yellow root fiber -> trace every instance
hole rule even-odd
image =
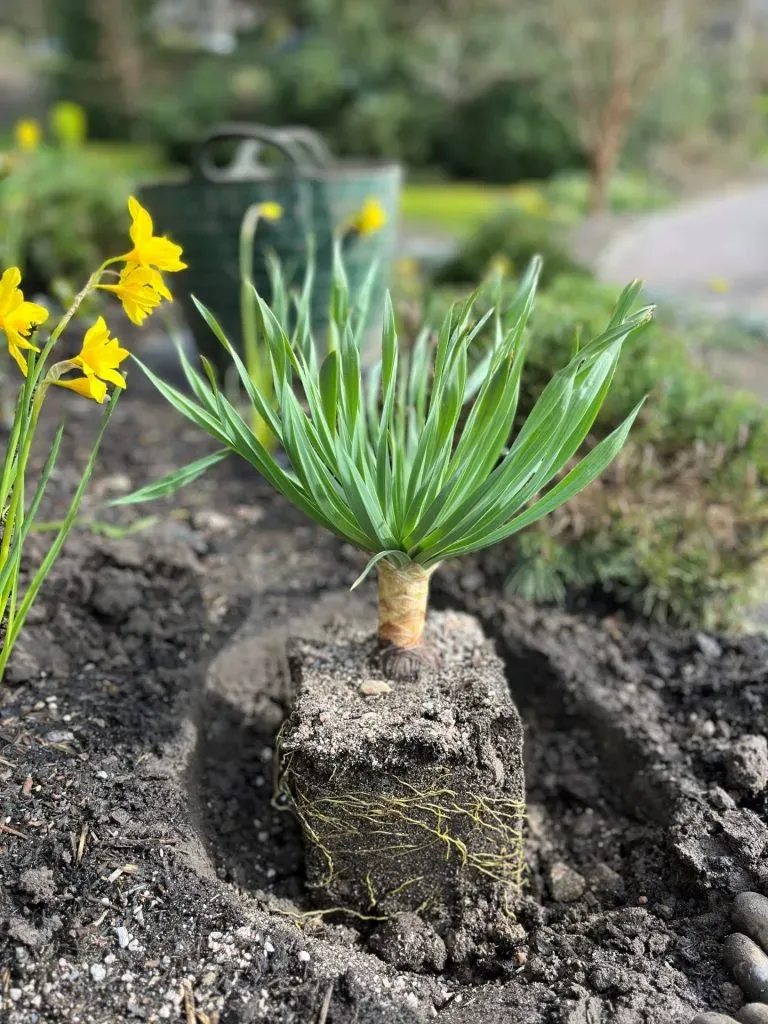
[[[309,797],[291,770],[290,761],[283,768],[279,791],[289,798],[303,830],[305,842],[319,853],[326,867],[316,886],[329,889],[339,877],[355,875],[359,892],[368,906],[358,908],[365,913],[391,913],[403,908],[406,890],[411,890],[416,910],[446,895],[437,890],[445,883],[443,871],[436,870],[434,875],[443,877],[442,884],[424,871],[425,862],[453,861],[456,877],[464,872],[482,876],[513,900],[520,894],[524,871],[524,803],[512,799],[457,792],[451,785],[450,771],[440,771],[430,787],[422,790],[394,776],[387,780],[387,790],[374,793],[355,791]]]

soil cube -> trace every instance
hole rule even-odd
[[[447,925],[460,919],[468,906],[511,910],[518,895],[523,864],[524,785],[521,720],[509,692],[502,663],[473,617],[448,612],[431,615],[426,638],[438,652],[440,669],[424,671],[417,682],[393,683],[390,689],[369,685],[382,677],[375,638],[339,628],[325,642],[294,640],[288,652],[296,692],[295,704],[280,741],[281,790],[293,805],[303,828],[307,883],[320,907],[341,907],[375,918],[413,910]]]

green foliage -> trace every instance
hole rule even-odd
[[[75,281],[87,278],[92,267],[101,263],[108,255],[125,247],[125,202],[130,190],[130,181],[115,170],[105,174],[105,161],[80,148],[69,148],[65,153],[58,149],[43,146],[0,182],[0,238],[19,231],[16,258],[7,257],[7,263],[19,262],[30,292],[51,292],[54,282]]]
[[[147,139],[163,147],[167,157],[173,162],[185,163],[189,161],[194,145],[215,123],[233,120],[263,120],[275,87],[270,74],[261,67],[249,67],[241,61],[209,56],[196,59],[189,67],[172,67],[174,83],[162,79],[159,86],[149,91],[142,104],[141,133]]]
[[[460,247],[456,255],[437,272],[436,279],[437,284],[462,283],[477,284],[484,278],[496,263],[500,263],[507,273],[518,273],[534,256],[539,255],[544,259],[542,284],[546,284],[563,274],[578,274],[582,269],[568,252],[561,227],[546,214],[531,213],[517,205],[510,204],[484,222]]]
[[[544,102],[535,87],[514,81],[495,82],[481,93],[460,103],[447,122],[437,142],[436,161],[459,177],[501,184],[529,179],[544,179],[557,172],[584,167],[585,159],[577,139],[566,121],[555,116],[550,106]]]
[[[612,179],[609,191],[609,206],[611,211],[618,214],[643,213],[661,208],[669,204],[672,198],[669,191],[654,182],[646,175],[638,171],[617,173]],[[544,193],[552,217],[560,223],[577,223],[589,213],[589,183],[586,173],[563,173],[555,176],[545,184]]]
[[[649,394],[630,443],[603,478],[508,548],[509,585],[529,598],[548,601],[586,597],[598,591],[644,615],[686,626],[726,628],[738,623],[745,607],[757,600],[764,581],[768,536],[765,490],[768,485],[768,413],[755,398],[731,392],[694,363],[690,349],[691,340],[662,316],[635,338],[630,357],[620,362],[592,432],[592,443],[609,434],[641,396]],[[579,331],[587,338],[611,307],[614,289],[580,278],[562,278],[541,295],[532,321],[527,373],[520,394],[519,417],[534,407],[552,369],[570,350]]]
[[[589,184],[585,173],[573,172],[553,177],[547,181],[524,181],[507,187],[470,184],[466,182],[408,182],[403,190],[401,213],[406,222],[417,227],[430,227],[464,236],[478,230],[506,207],[511,206],[538,219],[541,229],[542,247],[546,248],[548,238],[562,239],[565,230],[583,220],[587,213]],[[611,209],[618,213],[644,212],[660,208],[671,202],[671,194],[640,173],[620,173],[613,179],[610,191]]]
[[[432,348],[424,331],[406,359],[400,354],[391,304],[385,310],[381,361],[363,381],[359,351],[370,286],[352,304],[338,249],[334,271],[329,350],[322,362],[309,328],[310,274],[297,304],[297,325],[290,338],[285,332],[286,297],[276,281],[272,310],[258,297],[262,334],[268,343],[276,406],[255,384],[208,309],[197,307],[236,364],[244,390],[286,452],[292,469],[286,472],[260,442],[243,418],[221,393],[206,363],[206,380],[181,357],[193,400],[143,369],[174,407],[213,436],[223,446],[217,454],[121,500],[122,504],[170,493],[199,474],[214,460],[234,451],[248,461],[283,495],[316,522],[372,556],[369,567],[382,559],[398,570],[416,564],[427,571],[446,559],[490,547],[544,517],[580,492],[608,466],[624,444],[639,405],[582,460],[572,463],[608,392],[625,340],[649,318],[647,308],[631,313],[638,287],[626,289],[602,330],[554,373],[510,444],[526,350],[524,333],[533,305],[540,264],[534,260],[511,301],[493,305],[479,320],[474,314],[475,296],[451,307]],[[488,323],[494,342],[480,365],[469,373],[467,355],[479,331]]]
[[[658,452],[674,454],[697,445],[739,447],[768,479],[768,420],[759,402],[749,397],[731,393],[692,360],[690,344],[696,342],[660,315],[634,342],[631,358],[620,364],[596,424],[599,432],[610,431],[643,396],[648,395],[649,401],[639,420],[636,442],[652,443]],[[610,309],[615,299],[615,288],[579,277],[562,277],[540,296],[533,322],[527,372],[520,398],[520,414],[533,407],[553,367],[570,351],[578,331],[588,337]]]

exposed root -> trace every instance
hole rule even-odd
[[[320,888],[330,887],[341,871],[349,874],[351,864],[362,892],[367,893],[367,913],[386,912],[388,900],[417,885],[421,910],[433,901],[428,879],[423,872],[407,877],[407,857],[415,854],[421,862],[425,856],[456,861],[456,871],[481,875],[502,887],[505,897],[516,898],[522,888],[524,869],[524,803],[507,798],[458,793],[451,785],[450,771],[439,770],[430,789],[419,789],[406,781],[389,776],[390,791],[375,793],[358,791],[309,798],[293,771],[289,758],[284,761],[278,783],[278,795],[290,801],[302,827],[306,843],[320,853],[326,866],[323,875],[316,885]]]
[[[382,648],[380,658],[383,673],[389,678],[397,682],[414,681],[418,680],[423,670],[436,670],[439,666],[439,656],[437,651],[432,645],[422,644],[417,647],[407,648],[399,647],[392,644],[388,644]]]

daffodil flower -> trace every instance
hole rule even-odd
[[[259,204],[258,211],[263,220],[274,222],[282,218],[284,211],[280,203],[270,201]]]
[[[350,222],[350,227],[361,236],[370,236],[381,230],[386,224],[388,219],[386,211],[381,203],[375,197],[368,197],[360,210]]]
[[[122,348],[116,338],[110,338],[109,331],[103,317],[99,317],[95,324],[89,328],[84,337],[82,348],[79,355],[52,368],[52,382],[102,404],[107,396],[107,382],[123,390],[126,386],[125,377],[116,369],[129,355],[128,350]],[[55,378],[56,371],[65,372],[71,369],[80,369],[84,376],[68,380]]]
[[[186,269],[186,265],[181,260],[182,248],[165,237],[155,236],[153,222],[149,213],[134,197],[130,197],[128,203],[132,221],[130,236],[134,248],[122,257],[128,264],[137,264],[161,271],[174,272]]]
[[[38,304],[26,301],[19,287],[21,280],[21,271],[16,267],[11,267],[5,271],[0,279],[0,329],[6,334],[9,352],[25,377],[28,371],[27,359],[23,354],[23,350],[40,351],[29,339],[35,329],[48,319],[48,310]]]
[[[40,143],[42,136],[42,131],[39,123],[33,119],[22,119],[15,124],[14,131],[14,138],[18,149],[24,152],[31,152],[37,149]]]
[[[159,306],[163,298],[170,300],[172,296],[166,286],[160,273],[152,268],[139,264],[129,263],[122,269],[117,284],[98,284],[98,288],[115,294],[119,299],[128,318],[138,326]]]

